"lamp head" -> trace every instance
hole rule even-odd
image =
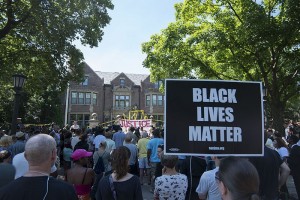
[[[22,89],[24,85],[25,81],[27,77],[23,75],[19,74],[16,74],[12,76],[14,81],[14,88],[18,90]]]

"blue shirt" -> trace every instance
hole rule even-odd
[[[154,138],[150,140],[147,145],[147,150],[151,150],[150,161],[151,162],[160,162],[160,159],[158,158],[157,151],[158,145],[163,144],[163,142],[164,142],[162,138]]]
[[[116,149],[117,148],[121,146],[123,146],[123,143],[125,139],[125,133],[124,133],[120,131],[115,133],[114,132],[113,139],[115,142]]]
[[[21,140],[17,140],[14,144],[8,147],[8,150],[10,150],[12,154],[12,158],[16,155],[25,151],[25,141]]]
[[[129,160],[129,165],[134,165],[136,162],[138,152],[137,148],[135,144],[131,144],[125,143],[124,146],[128,148],[130,150],[131,154]]]

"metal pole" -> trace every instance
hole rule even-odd
[[[10,135],[14,135],[16,134],[17,124],[17,119],[19,111],[20,99],[21,94],[20,90],[16,89],[15,90],[15,96],[14,107],[13,114],[12,118],[11,131]]]
[[[68,123],[68,118],[69,104],[69,82],[67,85],[66,97],[65,104],[65,114],[64,121],[64,125],[65,127]]]

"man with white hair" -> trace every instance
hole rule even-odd
[[[29,171],[27,172],[21,177],[15,180],[4,187],[0,189],[0,200],[19,199],[27,200],[35,199],[39,199],[43,200],[48,199],[73,200],[77,199],[77,197],[73,186],[67,183],[49,176],[50,174],[51,168],[54,164],[56,160],[56,143],[54,139],[50,136],[45,134],[39,134],[32,137],[27,141],[25,148],[25,157],[29,164]]]

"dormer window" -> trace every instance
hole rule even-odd
[[[120,78],[120,87],[125,87],[125,79],[124,78]]]
[[[162,81],[158,81],[154,83],[154,87],[155,89],[159,89],[160,87],[163,83]]]
[[[80,83],[80,85],[87,86],[88,84],[88,76],[85,76],[84,79],[84,81]]]

